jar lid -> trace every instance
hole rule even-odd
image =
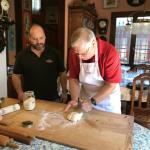
[[[27,128],[31,128],[33,126],[33,122],[31,121],[23,121],[22,123],[22,127]]]

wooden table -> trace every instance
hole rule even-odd
[[[41,100],[36,100],[36,108],[32,111],[27,111],[22,108],[21,110],[9,114],[4,116],[3,120],[11,120],[14,122],[10,126],[27,132],[39,138],[47,140],[72,147],[82,149],[93,150],[106,149],[116,150],[120,149],[125,150],[132,148],[132,137],[133,121],[133,117],[125,115],[121,115],[107,112],[99,111],[92,110],[91,112],[83,114],[83,118],[77,123],[72,123],[66,120],[66,115],[63,111],[66,105],[65,104],[57,103]],[[21,122],[29,120],[34,123],[32,128],[25,128],[21,126]],[[16,103],[16,99],[7,98],[2,105],[3,107],[12,104]],[[42,121],[45,128],[44,130],[40,131],[40,126]],[[77,109],[76,111],[82,111]]]

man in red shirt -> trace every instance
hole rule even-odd
[[[119,55],[115,47],[107,42],[95,37],[94,33],[90,29],[84,28],[79,28],[72,33],[71,41],[71,45],[72,49],[70,49],[69,56],[69,84],[71,96],[71,100],[64,111],[68,111],[72,107],[77,106],[79,101],[80,101],[83,110],[87,112],[94,108],[98,110],[102,110],[117,113],[121,113],[120,90],[119,84],[121,81],[121,71],[120,60]]]

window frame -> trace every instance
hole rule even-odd
[[[125,12],[112,12],[111,15],[111,23],[110,32],[111,30],[110,39],[110,43],[114,45],[115,45],[115,41],[116,25],[116,18],[121,17],[133,17],[133,22],[135,22],[137,18],[137,17],[144,16],[150,16],[150,11],[142,12],[144,11],[135,12],[137,11],[129,11]],[[124,64],[122,65],[126,65],[131,67],[134,66],[134,60],[135,50],[134,52],[136,41],[136,35],[132,34],[131,35],[131,40],[130,51],[129,60],[129,64]]]

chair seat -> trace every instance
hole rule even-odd
[[[150,110],[148,109],[144,109],[144,110],[140,108],[135,108],[134,113],[135,118],[135,122],[138,123],[147,128],[150,129]]]

